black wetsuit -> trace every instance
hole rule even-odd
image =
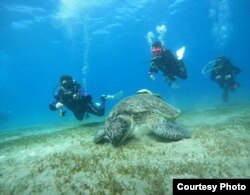
[[[92,96],[86,93],[79,84],[75,82],[74,87],[68,90],[67,90],[62,87],[61,87],[55,92],[52,100],[49,105],[50,110],[56,110],[56,105],[59,101],[60,102],[73,112],[75,116],[78,120],[83,120],[84,117],[86,113],[88,113],[93,114],[99,116],[103,116],[105,111],[105,98],[101,99],[101,104],[99,105],[95,105],[97,104],[92,101]]]
[[[176,76],[182,79],[187,79],[187,72],[183,60],[177,60],[176,57],[168,50],[166,49],[165,48],[159,56],[155,56],[151,61],[151,65],[149,70],[149,74],[152,73],[157,73],[159,69],[162,72],[164,76],[169,78],[171,81],[175,81],[176,80]]]
[[[232,91],[236,89],[239,85],[239,83],[235,81],[235,79],[234,75],[239,74],[241,71],[241,69],[233,65],[230,61],[230,60],[225,57],[218,57],[215,61],[214,66],[213,64],[213,69],[211,72],[211,80],[215,81],[223,90],[222,99],[226,102],[228,101],[229,89]]]

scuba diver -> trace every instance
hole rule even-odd
[[[60,84],[59,88],[55,91],[53,98],[50,103],[49,106],[50,110],[54,111],[58,109],[60,117],[61,116],[65,116],[66,112],[66,111],[62,109],[64,105],[66,107],[73,112],[74,116],[80,121],[84,119],[85,115],[88,116],[88,113],[99,116],[103,116],[105,112],[105,104],[106,100],[115,98],[119,95],[122,95],[122,92],[120,92],[115,95],[102,95],[101,98],[101,103],[94,103],[92,100],[92,96],[85,91],[71,76],[67,75],[64,75],[60,77]]]
[[[219,56],[213,62],[213,66],[211,72],[211,80],[216,82],[223,90],[222,96],[222,100],[225,102],[228,102],[229,96],[229,90],[233,91],[239,87],[240,85],[239,83],[235,81],[234,75],[239,74],[241,71],[241,69],[235,66],[231,63],[229,59],[224,56]]]
[[[179,50],[177,52],[177,58],[172,54],[170,50],[164,48],[161,42],[157,41],[152,44],[151,51],[153,55],[153,58],[151,59],[151,63],[148,75],[151,80],[155,80],[153,73],[158,73],[159,69],[163,74],[165,78],[165,79],[170,81],[169,85],[173,88],[178,88],[178,85],[176,81],[176,77],[178,77],[182,79],[187,79],[187,72],[185,66],[184,61],[182,60],[185,49],[185,47],[183,47]]]

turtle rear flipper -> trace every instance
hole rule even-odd
[[[171,121],[163,121],[163,122],[155,124],[152,127],[152,131],[157,135],[164,138],[171,140],[179,140],[185,138],[191,138],[189,130],[187,129],[183,126],[175,123]]]

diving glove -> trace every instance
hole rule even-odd
[[[149,77],[151,80],[155,80],[155,79],[154,75],[150,74],[152,75],[149,75]]]
[[[56,103],[55,107],[58,109],[62,108],[63,106],[64,105],[60,102]]]
[[[74,100],[80,100],[81,99],[81,95],[78,93],[76,94],[74,94],[73,97]]]

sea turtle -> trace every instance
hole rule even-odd
[[[184,127],[175,123],[174,121],[181,111],[167,103],[162,99],[160,95],[152,93],[152,92],[146,89],[143,89],[138,91],[135,95],[130,96],[120,101],[111,111],[106,119],[104,128],[97,131],[93,142],[97,143],[104,139],[108,140],[114,145],[118,145],[124,141],[127,138],[132,135],[134,131],[141,130],[146,128],[150,130],[157,135],[164,138],[172,140],[178,140],[190,137],[188,130]]]

